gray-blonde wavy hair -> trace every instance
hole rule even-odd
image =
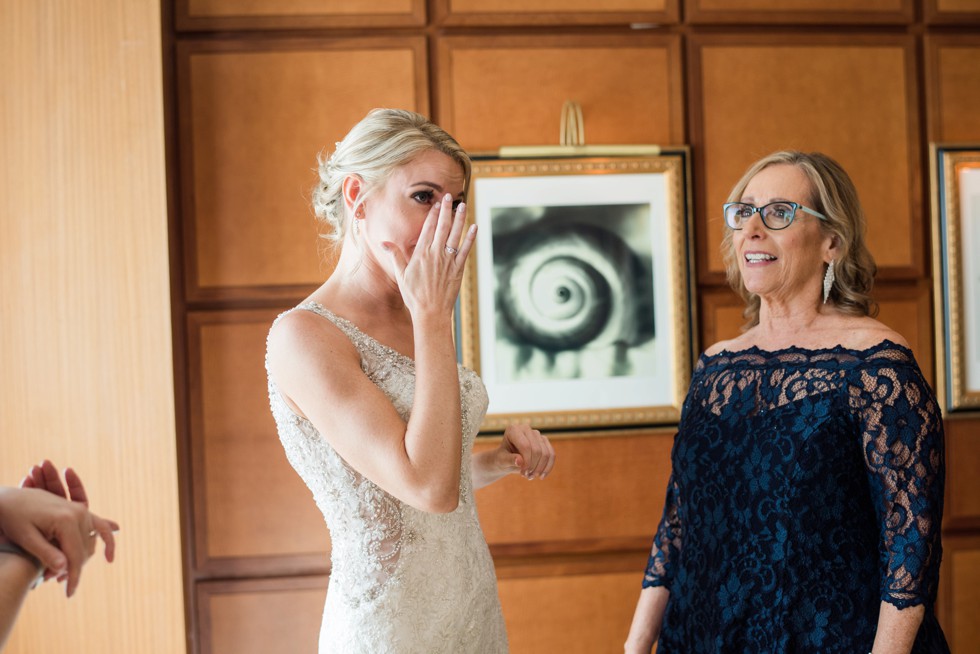
[[[805,153],[797,151],[778,151],[763,158],[751,165],[729,194],[727,202],[739,201],[751,179],[762,170],[771,166],[783,164],[797,166],[809,181],[811,196],[808,200],[808,206],[822,213],[827,219],[819,221],[823,232],[836,236],[839,254],[835,262],[835,282],[827,300],[844,313],[865,316],[877,316],[878,307],[870,295],[877,268],[864,240],[866,228],[865,216],[855,186],[847,173],[834,159],[821,153]],[[747,321],[743,329],[751,328],[759,323],[760,297],[747,291],[741,276],[734,247],[732,230],[727,230],[722,245],[728,282],[747,304],[743,314]]]
[[[343,240],[349,225],[342,189],[343,180],[350,175],[357,175],[362,181],[362,189],[358,199],[359,205],[372,192],[383,185],[394,169],[408,163],[421,153],[434,150],[446,154],[460,165],[464,174],[466,191],[469,184],[471,172],[471,159],[453,137],[422,115],[411,111],[396,109],[374,109],[351,129],[328,158],[322,152],[318,157],[318,182],[312,192],[312,202],[315,215],[325,228],[320,236],[336,246]]]

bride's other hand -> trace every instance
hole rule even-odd
[[[528,424],[507,426],[499,449],[504,457],[513,458],[513,471],[518,472],[527,479],[544,479],[551,471],[554,466],[556,457],[555,451],[548,438],[536,429],[531,428]]]
[[[519,473],[527,479],[544,479],[553,469],[556,459],[556,453],[549,439],[540,432],[526,424],[508,426],[498,447],[494,449],[474,454],[472,461],[472,476],[474,488],[481,488],[510,474]]]

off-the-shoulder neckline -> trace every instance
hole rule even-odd
[[[819,348],[808,348],[796,346],[790,346],[773,350],[766,350],[754,345],[744,349],[738,350],[723,349],[716,353],[710,355],[703,353],[699,356],[700,361],[706,363],[719,358],[732,358],[744,356],[755,356],[770,359],[789,354],[799,354],[811,356],[846,354],[856,355],[865,358],[880,351],[889,350],[898,350],[914,361],[914,356],[910,348],[887,338],[875,344],[864,348],[848,348],[840,344],[829,347]]]

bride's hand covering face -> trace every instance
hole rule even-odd
[[[414,316],[418,310],[452,311],[462,280],[464,265],[475,238],[475,225],[465,235],[465,206],[462,202],[466,184],[465,172],[458,162],[436,149],[417,154],[409,163],[395,168],[379,188],[367,190],[360,176],[350,175],[345,179],[343,189],[346,203],[358,226],[353,232],[362,250],[364,265],[386,272],[397,284],[406,305]]]

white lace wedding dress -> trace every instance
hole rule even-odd
[[[449,515],[421,512],[394,498],[346,464],[310,422],[291,411],[269,376],[270,403],[287,457],[312,492],[330,531],[332,542],[332,565],[319,642],[319,654],[465,654],[498,654],[508,650],[493,564],[479,523],[474,502],[470,468],[471,449],[488,402],[482,380],[472,371],[460,366],[463,436],[462,469],[459,507]],[[414,361],[369,337],[352,324],[316,303],[306,303],[293,310],[309,310],[331,321],[348,336],[360,353],[362,370],[387,396],[403,418],[408,420],[413,400],[415,378]]]

